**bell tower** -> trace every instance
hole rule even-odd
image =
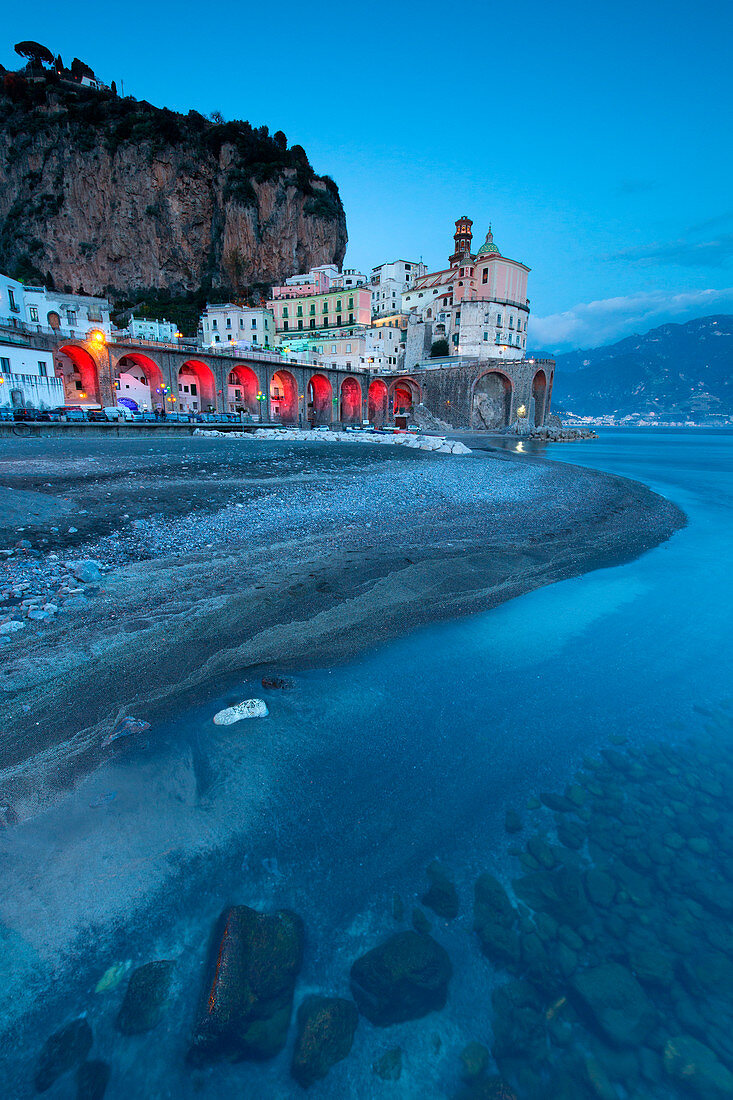
[[[450,267],[455,267],[471,257],[472,231],[472,227],[473,221],[469,218],[464,216],[455,221],[456,230],[454,236],[455,249],[453,254],[449,258]]]

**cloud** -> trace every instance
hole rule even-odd
[[[733,257],[733,232],[720,235],[715,239],[697,242],[681,239],[668,242],[654,242],[649,245],[627,249],[610,256],[609,259],[648,264],[672,264],[691,267],[715,267],[720,268],[726,266]]]
[[[674,294],[662,291],[641,293],[578,304],[569,310],[544,317],[530,317],[528,338],[533,349],[550,350],[557,353],[576,349],[602,346],[632,334],[645,332],[658,325],[674,321],[678,322],[712,313],[733,312],[733,288],[685,291]]]

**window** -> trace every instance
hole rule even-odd
[[[215,342],[218,343],[220,342],[220,337],[217,333],[214,337]]]
[[[484,331],[483,336],[484,341],[488,341],[488,336],[489,336],[488,332]]]
[[[337,325],[341,325],[342,321],[342,318],[340,314],[338,316],[337,314],[336,323]]]
[[[243,317],[240,316],[239,319],[239,327],[241,330],[244,326],[244,321]]]
[[[266,330],[269,329],[269,323],[267,318],[265,318],[264,323],[264,327]]]
[[[342,309],[342,304],[341,300],[338,300],[336,304],[336,309],[339,313]]]
[[[217,329],[218,325],[217,319],[212,319],[212,329],[215,330]]]
[[[350,297],[348,303],[348,308],[352,310],[354,302],[353,297]]]
[[[311,329],[315,329],[316,325],[315,318],[311,318],[309,322],[309,326]]]
[[[78,391],[82,391],[82,384],[80,380],[75,380],[75,389]]]
[[[488,268],[484,268],[482,276],[482,283],[485,284],[488,282]]]
[[[226,320],[226,327],[227,329],[231,329],[232,325],[231,324],[231,317],[227,317]]]
[[[332,354],[335,354],[337,350],[337,345],[333,344],[331,347]]]
[[[501,337],[499,333],[496,333],[495,338],[495,342],[497,345],[501,343]]]
[[[502,323],[502,315],[498,313],[496,323],[497,327],[501,327]]]
[[[19,308],[16,302],[13,289],[8,286],[8,293],[9,303],[10,309],[14,312],[19,312]]]
[[[286,305],[283,309],[282,314],[283,318],[287,318],[289,315],[287,306]],[[287,328],[287,324],[285,327]]]
[[[351,344],[349,343],[350,344],[346,344],[346,353],[351,353]]]
[[[29,306],[29,312],[30,320],[33,322],[38,322],[39,318],[38,309],[36,306]]]
[[[303,329],[303,321],[302,319],[298,319],[298,329],[301,330]]]
[[[349,322],[353,322],[354,321],[354,317],[353,313],[349,313]]]
[[[190,393],[193,397],[197,395],[197,387],[196,383],[191,383],[190,386]]]
[[[10,359],[6,357],[0,357],[0,373],[4,374],[6,373],[10,373]]]
[[[283,327],[284,331],[287,331],[289,326],[287,320],[284,320],[283,323]]]
[[[298,318],[303,316],[303,312],[302,305],[297,306],[297,314]]]
[[[70,327],[74,327],[77,322],[77,317],[76,310],[71,309],[67,309],[66,312],[67,318],[67,322]]]
[[[256,328],[257,324],[257,322],[256,318],[252,318],[251,324],[252,328]]]

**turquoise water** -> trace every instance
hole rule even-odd
[[[425,910],[435,937],[448,948],[454,970],[447,1006],[423,1019],[381,1029],[361,1021],[351,1054],[308,1092],[314,1097],[440,1097],[461,1095],[460,1052],[470,1040],[490,1044],[495,1023],[490,994],[508,975],[480,954],[472,928],[472,889],[477,874],[488,870],[504,881],[518,873],[503,822],[507,808],[521,811],[536,792],[563,789],[587,755],[625,737],[632,749],[701,734],[712,716],[725,714],[731,692],[733,579],[729,556],[733,527],[733,433],[606,433],[596,441],[548,448],[547,456],[634,478],[677,503],[688,516],[688,526],[634,562],[550,586],[480,615],[421,630],[343,667],[299,673],[294,691],[268,695],[271,719],[246,737],[211,729],[211,701],[161,731],[154,745],[122,762],[115,776],[100,781],[119,793],[103,813],[119,825],[130,810],[146,809],[146,847],[185,847],[186,837],[210,835],[210,852],[194,869],[186,865],[143,928],[121,928],[95,964],[99,974],[118,959],[176,958],[180,982],[166,1019],[149,1041],[123,1039],[110,1028],[110,1003],[76,990],[48,1022],[46,1033],[74,1011],[88,1011],[97,1036],[95,1054],[113,1065],[107,1096],[298,1096],[301,1090],[288,1075],[290,1051],[262,1065],[241,1064],[190,1071],[183,1058],[191,1028],[208,929],[226,903],[293,908],[306,922],[306,952],[295,1003],[308,991],[349,996],[349,968],[355,958],[409,921],[426,883],[425,866],[436,857],[446,865],[459,890],[460,916],[450,923]],[[610,1096],[678,1096],[670,1080],[649,1081],[640,1092],[635,1073],[620,1068]],[[404,1053],[400,1080],[385,1082],[371,1067],[386,1051],[399,1045]],[[199,798],[184,789],[175,766],[184,753],[195,769]],[[730,722],[715,722],[722,759],[729,746]],[[71,1080],[63,1078],[49,1096],[74,1096]],[[549,1095],[585,1097],[577,1082]],[[404,921],[394,920],[395,893],[405,910]],[[537,1094],[514,1083],[520,1100]]]

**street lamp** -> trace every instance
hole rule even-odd
[[[263,409],[262,402],[266,400],[266,395],[262,391],[258,391],[256,397],[256,398],[259,403],[259,419],[261,424],[263,421]]]

